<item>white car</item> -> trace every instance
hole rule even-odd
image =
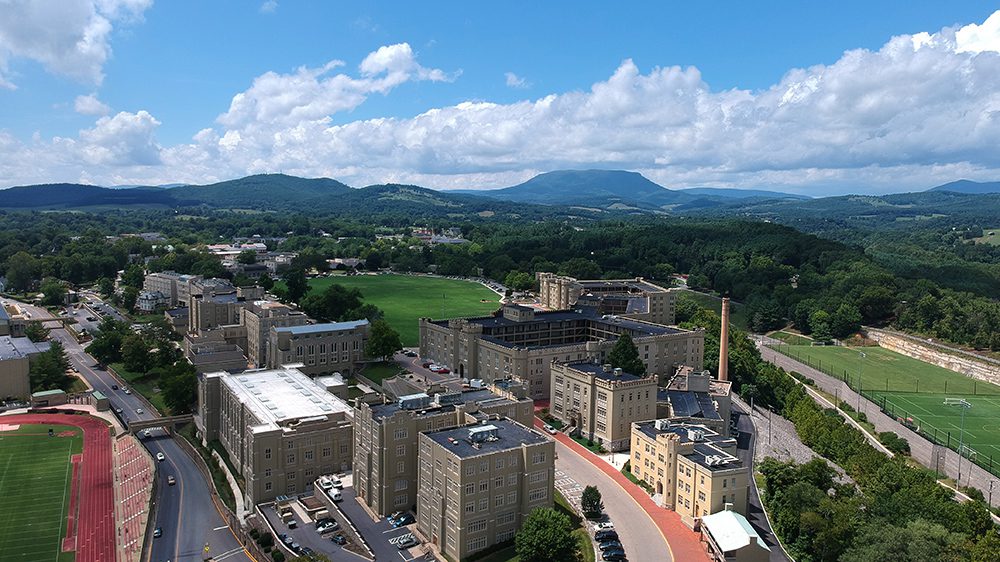
[[[330,491],[334,487],[332,482],[328,479],[324,478],[319,480],[319,485],[322,489],[326,491]]]
[[[549,424],[546,424],[542,427],[544,427],[545,431],[552,435],[556,435],[557,431],[553,426]]]
[[[332,500],[332,501],[337,502],[342,501],[343,497],[341,492],[337,490],[335,490],[329,493],[329,494]]]
[[[165,460],[165,456],[164,453],[160,452],[159,451],[156,455],[156,459],[161,462]]]
[[[144,410],[142,408],[138,408],[137,410],[136,408],[136,413],[142,415],[140,414],[144,414]]]
[[[342,489],[344,487],[343,483],[339,478],[333,477],[330,481],[333,487],[338,489]]]
[[[595,531],[608,530],[613,530],[614,526],[612,522],[608,521],[604,522],[598,523],[595,526]]]
[[[146,439],[147,438],[151,437],[152,434],[150,429],[146,429],[143,431],[143,435]]]

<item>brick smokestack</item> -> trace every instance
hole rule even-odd
[[[719,359],[718,376],[718,380],[723,381],[728,381],[728,340],[729,318],[729,312],[730,302],[728,296],[722,299],[720,340]]]

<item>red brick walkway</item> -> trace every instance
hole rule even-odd
[[[610,477],[629,494],[652,519],[669,545],[674,562],[695,562],[700,561],[709,562],[710,558],[701,543],[699,534],[687,528],[676,513],[657,505],[644,490],[627,479],[623,474],[608,463],[566,435],[560,432],[553,437],[571,449]],[[544,423],[536,417],[534,421],[536,427],[541,429]]]

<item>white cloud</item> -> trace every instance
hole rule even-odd
[[[387,181],[411,182],[438,187],[477,187],[510,185],[547,169],[594,167],[632,169],[668,186],[701,185],[767,187],[817,192],[892,191],[921,188],[963,177],[983,180],[1000,178],[1000,55],[989,47],[1000,40],[996,14],[981,25],[890,38],[879,50],[852,49],[832,64],[790,70],[775,84],[759,91],[711,89],[696,67],[659,67],[644,71],[627,59],[608,78],[583,91],[571,91],[508,104],[478,101],[428,109],[409,118],[342,119],[374,93],[387,95],[405,82],[453,80],[454,75],[421,65],[408,44],[389,45],[372,52],[351,73],[340,60],[316,68],[302,67],[286,74],[269,72],[257,77],[248,89],[236,95],[214,126],[199,131],[189,143],[161,148],[153,136],[159,122],[143,111],[102,118],[76,139],[22,142],[0,133],[0,185],[87,177],[104,183],[205,182],[275,169],[300,175],[334,177],[355,185]]]
[[[515,88],[527,88],[532,85],[524,78],[519,76],[513,72],[505,72],[505,82],[508,87]]]
[[[85,96],[83,95],[77,96],[74,102],[74,110],[78,113],[84,115],[107,115],[112,110],[109,106],[98,99],[96,94],[93,93]]]
[[[278,4],[277,0],[265,0],[259,8],[260,13],[266,14],[270,14],[275,12],[278,8]]]
[[[0,87],[13,88],[14,84],[9,75],[10,61],[24,59],[40,62],[49,72],[94,85],[102,83],[104,64],[111,55],[111,35],[115,26],[140,20],[146,9],[152,4],[152,0],[64,0],[45,2],[26,0],[3,0],[2,5],[3,15],[0,19]]]

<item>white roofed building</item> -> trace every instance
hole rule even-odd
[[[729,510],[725,510],[701,518],[701,529],[710,552],[717,560],[729,562],[768,562],[770,555],[770,549],[744,516]]]

